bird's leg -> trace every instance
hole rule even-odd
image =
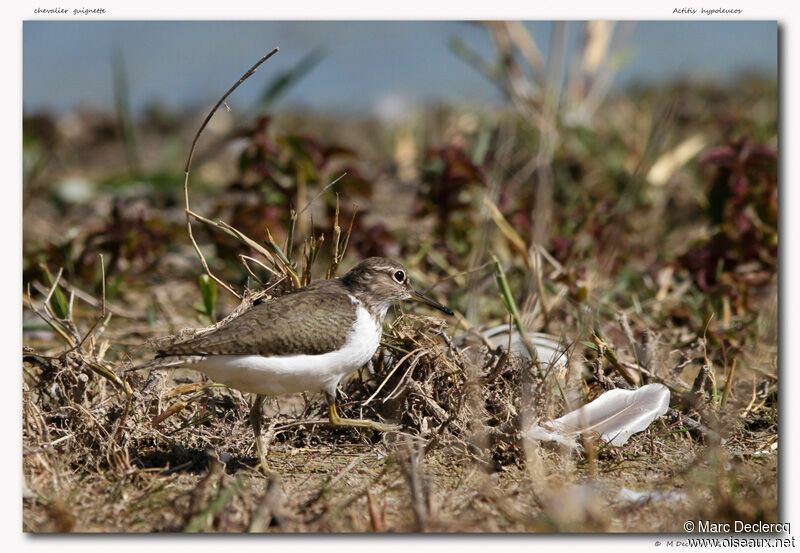
[[[266,475],[270,474],[268,468],[267,460],[261,433],[261,423],[263,415],[263,403],[266,397],[257,393],[254,399],[250,411],[250,418],[255,437],[255,441],[259,465],[260,470]]]
[[[337,426],[348,426],[366,428],[382,432],[397,431],[400,429],[400,425],[386,424],[375,421],[363,419],[355,419],[341,418],[338,414],[335,404],[335,396],[325,391],[325,396],[328,403],[330,424]]]

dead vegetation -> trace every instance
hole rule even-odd
[[[629,98],[608,100],[634,122],[625,128],[612,118],[593,127],[565,127],[562,117],[588,125],[603,106],[585,103],[601,93],[574,89],[569,118],[533,93],[520,96],[524,84],[503,54],[516,114],[453,111],[430,117],[417,144],[410,121],[396,126],[390,161],[368,162],[333,142],[270,128],[268,117],[240,133],[248,139],[237,173],[219,195],[194,187],[190,210],[188,189],[190,162],[186,164],[183,197],[160,189],[154,172],[129,177],[155,183],[144,199],[97,195],[89,217],[86,204],[66,202],[66,219],[58,224],[46,216],[65,201],[55,193],[30,196],[58,179],[60,171],[42,162],[26,183],[26,312],[23,358],[24,530],[34,532],[325,532],[680,532],[685,519],[777,521],[777,227],[771,216],[776,174],[770,147],[735,141],[708,154],[702,167],[665,166],[696,129],[663,124],[664,117],[684,122],[709,104],[702,91],[681,91],[666,109],[658,99],[651,113],[638,112]],[[329,427],[322,397],[307,395],[268,399],[265,431],[274,478],[258,474],[246,398],[189,370],[123,372],[150,359],[145,341],[219,323],[223,313],[235,316],[255,300],[335,275],[347,261],[376,253],[400,257],[421,285],[445,295],[459,313],[454,321],[397,311],[372,362],[341,385],[340,415],[395,421],[403,431],[385,434]],[[587,435],[579,453],[522,438],[532,424],[564,414],[609,389],[660,382],[672,391],[671,410],[620,448]],[[562,370],[491,345],[479,331],[494,320],[563,337],[569,360]],[[772,120],[752,121],[735,108],[746,100],[732,97],[727,117],[742,115],[707,141],[743,133],[769,145],[776,131]],[[501,55],[518,44],[529,63],[538,59],[515,26],[491,29]],[[643,177],[660,161],[659,175],[679,191],[668,193]],[[603,26],[591,28],[586,48],[603,50]],[[184,200],[186,220],[199,222],[187,243],[179,206]],[[334,137],[372,124],[340,121]],[[549,131],[532,137],[532,121],[545,117]],[[151,234],[119,233],[120,227],[160,229]],[[103,257],[86,257],[93,249],[114,256],[108,271]],[[210,277],[197,279],[196,253]],[[542,204],[559,206],[541,223]],[[649,493],[632,502],[624,488]],[[542,147],[537,163],[530,165],[530,150]],[[56,138],[39,141],[56,149]]]
[[[48,357],[28,348],[24,357],[26,376],[23,393],[26,479],[26,529],[38,531],[467,531],[675,531],[681,521],[694,516],[743,520],[774,520],[776,513],[775,389],[767,380],[749,390],[747,382],[724,384],[726,404],[714,393],[704,347],[700,343],[671,371],[621,353],[610,356],[586,346],[561,374],[549,367],[486,345],[477,332],[456,346],[445,321],[399,313],[386,333],[384,343],[368,367],[342,385],[340,411],[344,416],[394,420],[402,423],[402,433],[379,435],[329,427],[321,397],[283,398],[269,402],[267,434],[272,468],[282,476],[265,479],[257,470],[246,401],[240,393],[197,378],[177,377],[175,372],[118,375],[106,368],[102,354],[109,345],[97,332],[77,346]],[[591,400],[605,389],[630,386],[623,377],[637,371],[672,388],[676,409],[620,449],[586,438],[583,455],[522,440],[524,429],[535,421],[568,411],[567,398],[575,405]],[[623,486],[646,491],[681,491],[678,499],[631,504],[616,499]],[[681,376],[693,368],[698,371],[692,385]]]

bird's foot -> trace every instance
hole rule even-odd
[[[264,397],[258,394],[252,404],[250,414],[251,423],[253,427],[258,463],[255,469],[267,477],[277,473],[270,471],[267,461],[267,452],[268,450],[263,441],[262,435],[261,420],[263,414],[262,409]]]
[[[325,391],[325,395],[328,402],[329,410],[329,420],[331,425],[336,426],[347,426],[368,429],[381,432],[397,432],[402,428],[398,425],[382,423],[366,419],[357,419],[341,418],[338,413],[335,403],[335,395]]]
[[[330,423],[334,426],[346,426],[370,429],[381,432],[396,432],[401,429],[401,425],[390,424],[364,419],[356,419],[340,418],[331,418]]]
[[[258,461],[254,468],[259,472],[265,476],[269,477],[276,473],[269,468],[269,464],[267,464],[267,457],[266,452],[264,453],[258,452]]]

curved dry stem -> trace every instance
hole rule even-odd
[[[188,184],[191,165],[197,143],[201,134],[216,111],[225,101],[230,94],[246,80],[255,73],[259,66],[280,50],[277,47],[264,56],[245,73],[220,99],[210,111],[199,128],[192,142],[185,168],[184,189],[186,219],[188,234],[194,248],[199,257],[204,269],[209,276],[211,278],[226,290],[241,300],[242,296],[234,290],[226,283],[212,273],[205,258],[200,249],[193,235],[191,223],[192,213],[190,207],[188,188]]]

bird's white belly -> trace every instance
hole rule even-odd
[[[256,393],[270,396],[284,394],[323,390],[335,394],[337,384],[342,377],[357,370],[371,358],[378,347],[381,335],[381,326],[374,321],[360,302],[357,306],[357,317],[343,347],[339,350],[317,355],[264,356],[256,355],[220,355],[208,356],[190,367],[199,370],[213,380],[244,392]]]

